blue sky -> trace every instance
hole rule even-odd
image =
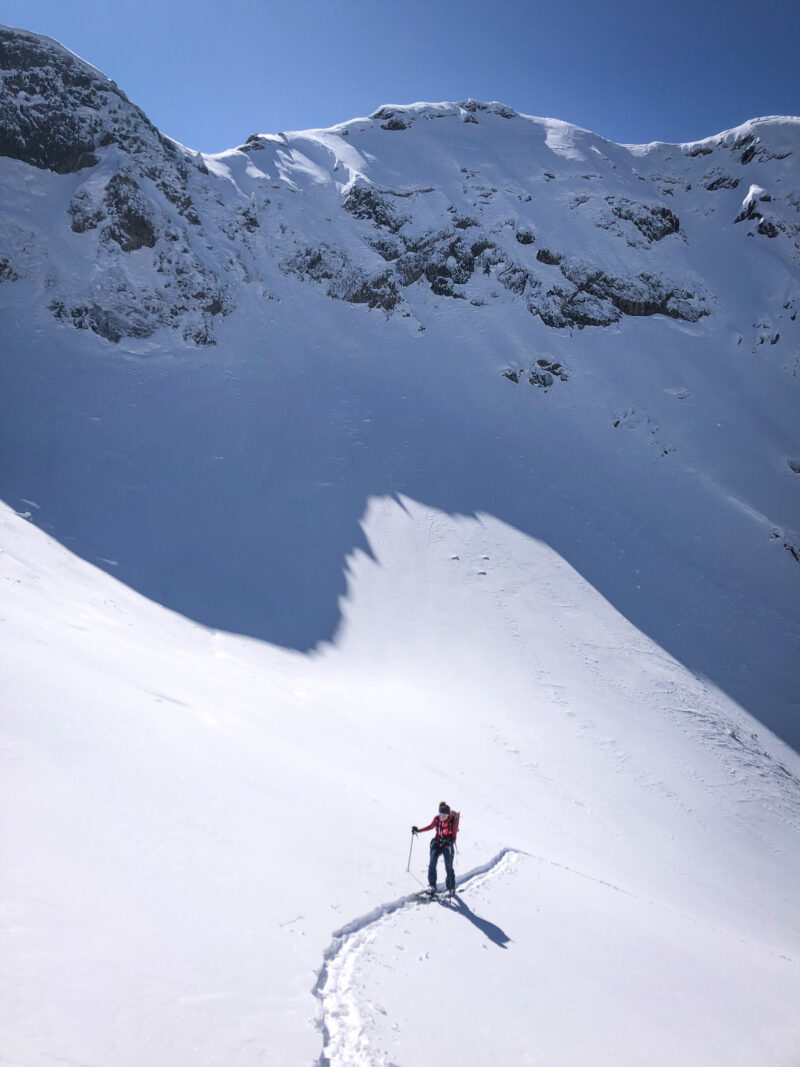
[[[262,0],[136,0],[4,0],[2,18],[8,24],[52,35],[112,77],[164,132],[190,146],[212,152],[239,144],[251,133],[324,126],[369,113],[383,103],[495,98],[525,113],[566,119],[620,142],[683,141],[710,135],[762,114],[800,114],[800,4],[795,0],[764,0],[759,4],[737,0],[666,0],[662,2],[563,0],[516,0],[385,3],[380,0],[286,0],[280,4]]]

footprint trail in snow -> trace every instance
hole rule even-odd
[[[419,893],[412,893],[380,906],[335,931],[331,943],[325,953],[313,990],[321,1005],[319,1025],[323,1038],[323,1050],[318,1061],[319,1067],[361,1067],[370,1062],[370,1047],[359,1002],[359,995],[355,980],[360,958],[365,948],[376,938],[381,927],[400,910],[420,905]],[[475,868],[456,879],[457,888],[476,887],[511,868],[523,853],[506,847],[486,863]]]

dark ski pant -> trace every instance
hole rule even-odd
[[[446,872],[446,889],[455,890],[455,876],[453,864],[454,849],[453,845],[445,845],[433,840],[430,846],[430,859],[428,873],[428,882],[430,887],[435,888],[437,881],[437,869],[439,856],[443,855]]]

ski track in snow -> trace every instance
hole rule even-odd
[[[369,1043],[363,1027],[353,980],[361,951],[375,937],[376,929],[401,909],[420,904],[419,893],[415,892],[382,905],[359,917],[334,932],[332,941],[324,954],[324,961],[312,991],[320,1002],[321,1010],[318,1024],[323,1036],[323,1050],[317,1062],[319,1067],[361,1067],[370,1062]],[[505,848],[485,863],[456,878],[456,888],[474,886],[511,868],[525,852],[511,848]]]
[[[420,892],[414,892],[382,905],[348,923],[334,932],[313,988],[313,994],[320,1002],[319,1028],[323,1037],[323,1050],[317,1062],[317,1067],[360,1067],[377,1063],[372,1054],[359,1009],[355,977],[362,950],[376,938],[378,928],[403,909],[420,904]],[[679,910],[600,878],[575,869],[565,864],[523,850],[506,847],[485,863],[456,878],[456,888],[477,887],[490,878],[510,869],[521,856],[554,867],[664,911],[686,922],[702,926],[724,937],[733,937],[739,943],[753,945],[752,941],[715,926]],[[793,957],[760,944],[762,950],[780,959],[794,962]]]

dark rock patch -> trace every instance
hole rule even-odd
[[[341,273],[347,264],[345,255],[324,244],[316,248],[307,247],[283,262],[281,266],[284,272],[317,282],[331,280]]]
[[[457,295],[453,287],[452,279],[444,275],[436,275],[429,279],[431,291],[438,296],[446,296],[453,297]]]
[[[402,300],[395,281],[391,273],[387,271],[373,278],[364,278],[356,281],[345,297],[349,303],[365,303],[370,308],[380,307],[388,313],[394,310]]]
[[[246,152],[264,150],[266,146],[262,138],[257,134],[253,133],[248,138],[244,146],[238,150]]]
[[[732,149],[737,151],[753,144],[755,138],[752,132],[738,136],[732,143]]]
[[[400,248],[397,243],[389,239],[380,237],[370,241],[371,246],[379,253],[384,260],[390,262],[398,259],[400,255]]]
[[[564,257],[563,253],[558,252],[554,252],[546,248],[538,248],[536,255],[536,260],[547,265],[558,265],[563,261]]]
[[[497,279],[519,293],[526,292],[530,312],[541,317],[545,324],[555,328],[612,325],[622,316],[646,316],[662,314],[694,323],[709,313],[702,300],[690,291],[670,284],[654,275],[646,273],[625,277],[612,275],[581,260],[574,259],[560,263],[561,273],[569,287],[556,285],[546,288],[524,272],[524,282],[517,272],[502,272]]]
[[[605,198],[611,209],[613,215],[617,218],[631,222],[645,238],[653,242],[659,241],[670,235],[680,231],[680,221],[669,208],[661,205],[648,205],[642,204],[625,197],[614,197],[610,196]]]
[[[74,305],[69,308],[61,302],[54,302],[49,306],[56,320],[69,322],[78,329],[90,330],[99,336],[113,343],[119,343],[124,336],[147,337],[155,330],[155,324],[148,324],[145,320],[132,321],[124,317],[115,310],[101,307],[94,302]]]
[[[536,362],[537,366],[545,372],[557,377],[562,381],[566,382],[569,378],[569,373],[561,362],[551,360],[544,358],[539,358]]]
[[[99,149],[114,142],[132,151],[145,142],[160,144],[162,150],[175,153],[174,146],[155,129],[141,110],[135,107],[112,81],[104,77],[67,51],[44,38],[22,32],[3,29],[0,33],[0,67],[3,93],[0,97],[0,155],[18,159],[30,165],[62,174],[72,173],[97,164]]]
[[[547,358],[538,358],[529,370],[510,368],[503,371],[503,376],[517,385],[523,377],[527,377],[528,383],[546,391],[558,380],[565,382],[569,379],[569,374],[561,362],[551,360]]]
[[[754,145],[751,145],[742,152],[740,159],[742,165],[746,165],[752,160],[756,153],[756,149]]]
[[[451,279],[454,284],[463,285],[469,280],[475,269],[475,259],[472,249],[473,245],[468,243],[463,237],[442,231],[425,240],[420,248],[419,244],[412,249],[417,252],[424,252],[426,256],[425,275],[429,282],[433,283],[436,278],[444,277]]]
[[[758,209],[758,202],[756,198],[749,198],[743,206],[742,211],[738,214],[734,220],[734,224],[749,220],[756,218],[759,219],[762,217]]]
[[[4,257],[0,257],[0,283],[7,282],[11,282],[19,280],[19,276],[10,260]]]
[[[419,280],[425,271],[427,263],[424,253],[412,251],[401,254],[397,259],[395,266],[396,273],[401,285],[410,286]]]
[[[354,218],[371,221],[376,225],[393,233],[397,233],[408,219],[397,215],[383,197],[372,188],[364,186],[355,186],[348,194],[343,205],[345,210],[349,212]]]
[[[545,390],[554,384],[554,379],[551,373],[545,370],[533,368],[528,378],[529,384],[536,386]]]
[[[703,182],[704,188],[709,191],[716,191],[722,189],[736,189],[740,183],[739,179],[726,174],[719,174],[715,176],[707,176]]]
[[[83,233],[96,229],[106,216],[102,208],[94,203],[86,191],[79,191],[73,198],[68,209],[72,219],[71,229],[77,233]]]
[[[516,265],[512,264],[505,267],[498,275],[498,281],[508,290],[517,295],[522,295],[525,291],[529,278],[528,272]]]
[[[329,283],[326,290],[328,296],[352,303],[362,303],[371,308],[380,307],[389,314],[402,300],[397,287],[395,277],[391,271],[385,271],[373,276],[354,266],[343,252],[323,244],[315,248],[308,247],[282,263],[281,268],[285,274],[294,274],[302,279]]]
[[[116,242],[124,252],[130,252],[145,247],[154,247],[156,240],[156,231],[151,215],[151,210],[144,197],[140,193],[139,185],[134,178],[119,171],[110,180],[106,188],[105,201],[110,221],[103,231],[103,236]]]
[[[260,228],[260,223],[257,210],[252,202],[243,207],[237,207],[235,210],[235,221],[232,227],[232,236],[236,236],[237,228],[241,228],[247,232],[252,234]]]
[[[405,113],[401,111],[383,107],[373,113],[369,118],[381,122],[381,128],[388,131],[399,131],[407,129],[412,125],[413,120]]]

